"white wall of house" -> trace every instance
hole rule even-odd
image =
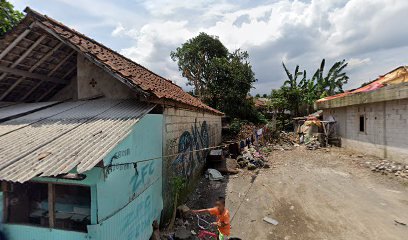
[[[351,149],[361,152],[401,162],[408,163],[408,99],[397,100],[366,104],[355,105],[324,110],[324,119],[326,120],[331,115],[335,118],[338,123],[338,133],[342,140],[342,146]],[[365,120],[365,127],[364,132],[360,132],[360,116],[364,116]]]

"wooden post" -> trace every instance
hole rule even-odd
[[[8,198],[8,185],[6,181],[2,181],[1,186],[2,184],[3,198],[3,223],[8,222],[9,203]]]
[[[55,224],[55,185],[51,183],[48,183],[48,199],[49,223],[49,228],[54,228]]]

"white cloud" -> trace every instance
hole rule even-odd
[[[184,42],[202,31],[219,36],[221,41],[231,50],[241,48],[249,52],[252,65],[258,79],[255,92],[265,93],[281,85],[284,75],[281,64],[283,59],[292,70],[297,63],[309,73],[314,72],[323,57],[327,59],[327,65],[343,59],[349,62],[348,71],[351,79],[348,87],[354,87],[392,69],[397,66],[407,64],[406,54],[408,47],[408,22],[406,18],[408,10],[408,0],[276,0],[272,1],[264,0],[257,1],[237,0],[196,0],[192,1],[172,0],[135,0],[131,1],[119,0],[114,2],[107,0],[94,1],[86,0],[79,2],[67,0],[59,0],[46,2],[38,0],[11,0],[20,7],[29,3],[34,8],[64,22],[70,26],[76,26],[86,34],[91,36],[109,46],[119,46],[117,50],[154,71],[180,84],[185,88],[185,80],[180,76],[176,64],[170,59],[169,54]],[[65,9],[76,10],[68,13]]]
[[[358,58],[351,58],[347,60],[348,64],[348,69],[355,69],[371,62],[371,59],[369,58],[360,59]]]
[[[112,32],[112,36],[119,36],[123,34],[124,34],[125,30],[125,29],[121,23],[118,23],[118,24],[114,30]]]

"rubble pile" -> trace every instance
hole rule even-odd
[[[382,160],[381,162],[376,164],[376,163],[367,162],[366,164],[371,167],[373,172],[379,172],[383,174],[392,174],[398,177],[408,179],[408,164],[404,164],[395,162],[394,161]]]
[[[254,170],[258,168],[268,168],[269,166],[266,162],[266,160],[260,152],[256,150],[253,146],[251,146],[243,151],[241,155],[237,157],[237,162],[239,167],[242,168],[246,168],[249,170]]]
[[[261,147],[261,151],[264,153],[265,152],[267,153],[272,151],[273,150],[282,150],[280,151],[289,150],[293,150],[294,148],[295,147],[300,145],[296,142],[298,142],[296,138],[296,134],[292,132],[287,132],[281,131],[283,132],[279,132],[277,137],[273,138],[271,142]]]
[[[312,137],[310,141],[306,143],[305,142],[306,149],[311,150],[315,150],[320,148],[321,146],[321,145],[317,138],[316,137]]]
[[[242,125],[239,133],[238,134],[237,139],[241,139],[252,138],[250,137],[254,135],[254,129],[256,129],[256,127],[255,125],[251,123],[247,123],[247,124]]]

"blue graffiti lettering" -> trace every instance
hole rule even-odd
[[[172,164],[174,169],[177,174],[181,176],[190,177],[196,168],[204,165],[208,150],[201,150],[209,147],[209,140],[208,127],[206,121],[203,121],[201,125],[197,124],[197,118],[194,124],[191,128],[191,132],[187,131],[183,132],[179,139],[178,150],[178,154]]]
[[[114,153],[110,160],[110,161],[108,165],[112,165],[114,161],[118,159],[123,157],[131,155],[130,154],[130,149],[128,148],[124,150],[120,150]]]
[[[138,239],[143,232],[149,229],[154,219],[157,212],[156,210],[151,209],[152,205],[151,200],[152,200],[150,194],[143,199],[138,202],[133,211],[128,211],[130,212],[125,215],[124,224],[121,232],[126,233],[127,239]]]
[[[154,161],[151,161],[150,163],[143,166],[142,166],[140,174],[135,174],[132,178],[131,180],[133,193],[135,193],[140,186],[145,184],[146,183],[145,180],[147,176],[151,177],[154,173],[155,166],[154,165]]]

